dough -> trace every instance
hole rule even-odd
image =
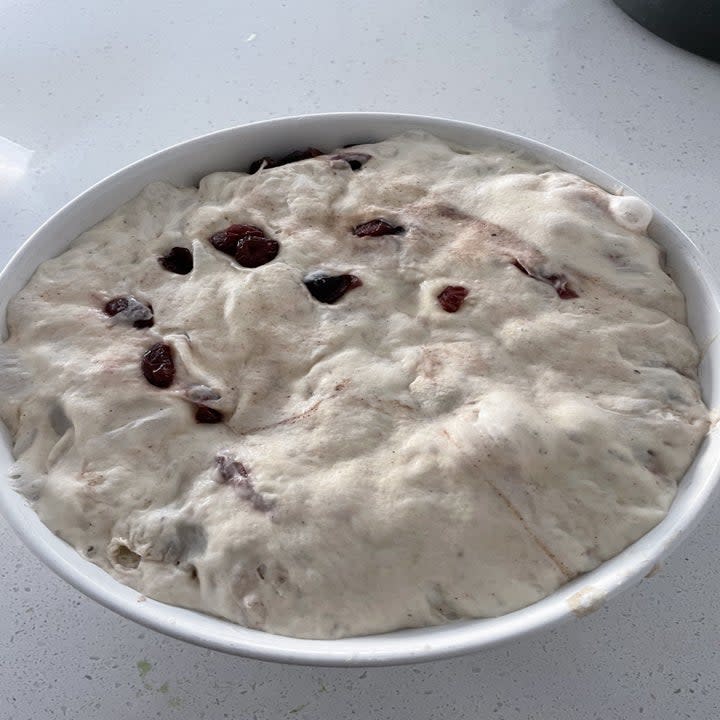
[[[410,134],[256,171],[213,173],[191,189],[156,183],[78,239],[67,252],[43,264],[8,308],[9,337],[2,347],[0,415],[14,436],[15,480],[49,528],[114,577],[153,598],[211,613],[250,627],[298,637],[329,638],[436,624],[459,618],[496,616],[530,604],[621,551],[662,520],[709,424],[697,381],[698,348],[686,324],[683,296],[663,268],[659,248],[645,233],[652,211],[638,198],[619,197],[517,151],[492,147],[470,152],[422,133]]]

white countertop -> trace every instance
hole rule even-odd
[[[457,0],[447,3],[411,0],[228,0],[97,3],[5,0],[0,6],[0,259],[3,264],[29,233],[62,204],[111,171],[171,143],[219,128],[275,116],[337,110],[401,111],[452,117],[519,132],[576,154],[621,178],[679,222],[720,272],[720,66],[678,50],[644,31],[607,0]],[[325,670],[265,664],[222,655],[167,638],[124,620],[86,599],[38,563],[0,520],[0,720],[177,718],[202,719],[348,718],[545,720],[714,719],[720,714],[720,573],[717,560],[720,502],[716,502],[690,540],[666,562],[660,573],[588,617],[503,648],[449,661],[388,669]]]

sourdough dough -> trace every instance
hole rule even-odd
[[[9,305],[0,412],[14,439],[16,481],[49,528],[115,577],[151,597],[214,614],[247,626],[294,636],[328,638],[442,623],[457,618],[495,616],[528,605],[622,550],[662,520],[709,424],[697,382],[698,348],[686,324],[683,295],[663,269],[660,250],[645,233],[652,211],[638,198],[617,196],[520,152],[492,147],[470,152],[418,132],[248,174],[218,171],[190,189],[156,183],[82,236],[63,255],[44,263]],[[257,267],[243,267],[207,240],[232,224],[251,224],[279,243],[276,258]],[[176,374],[167,388],[149,384],[141,370],[142,355],[158,342],[171,348]],[[330,275],[360,280],[333,303],[318,301],[304,281]],[[192,251],[192,271],[180,275],[157,261],[175,246]],[[360,237],[352,229],[379,218],[394,232]],[[466,291],[458,308],[449,313],[439,298],[448,287]],[[224,422],[196,423],[198,404],[214,410]],[[130,307],[110,317],[104,306],[120,296]]]

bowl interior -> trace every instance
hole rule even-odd
[[[222,651],[262,659],[321,665],[366,665],[424,661],[480,649],[590,611],[623,588],[637,581],[690,530],[717,484],[720,461],[720,440],[711,432],[682,481],[668,516],[653,530],[617,556],[531,606],[498,618],[461,621],[438,627],[399,631],[380,635],[334,640],[308,640],[283,637],[241,627],[211,616],[146,599],[96,567],[51,533],[7,481],[0,481],[0,510],[30,549],[50,567],[78,589],[118,613],[173,636]],[[177,185],[193,185],[208,172],[246,168],[253,159],[313,145],[328,150],[346,144],[381,140],[408,129],[426,130],[452,143],[472,148],[492,144],[523,149],[614,192],[633,192],[617,180],[589,164],[540,143],[484,127],[442,119],[402,115],[344,113],[273,120],[216,132],[175,146],[141,160],[98,183],[54,215],[21,247],[0,276],[0,329],[4,336],[6,303],[25,285],[40,262],[60,254],[75,238],[137,194],[149,181],[165,180]],[[669,271],[687,298],[689,323],[703,352],[700,374],[703,396],[710,409],[718,408],[720,348],[714,341],[720,329],[719,287],[696,247],[671,221],[655,209],[649,234],[667,250]],[[12,462],[9,437],[3,426],[0,447],[0,467],[6,469]]]

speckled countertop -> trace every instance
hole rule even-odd
[[[168,144],[218,128],[273,116],[335,110],[385,110],[449,116],[507,129],[556,145],[617,175],[669,213],[704,250],[712,267],[720,267],[720,130],[720,66],[687,54],[646,33],[607,0],[518,0],[439,3],[426,0],[317,0],[314,4],[275,0],[95,3],[8,0],[0,8],[0,259],[3,263],[28,234],[52,212],[105,174]],[[0,520],[0,720],[177,718],[204,719],[489,718],[500,720],[715,719],[720,713],[720,574],[717,561],[720,508],[718,501],[690,540],[650,580],[586,618],[506,647],[455,660],[392,669],[344,670],[308,669],[246,661],[193,647],[140,628],[84,598],[38,563]]]

